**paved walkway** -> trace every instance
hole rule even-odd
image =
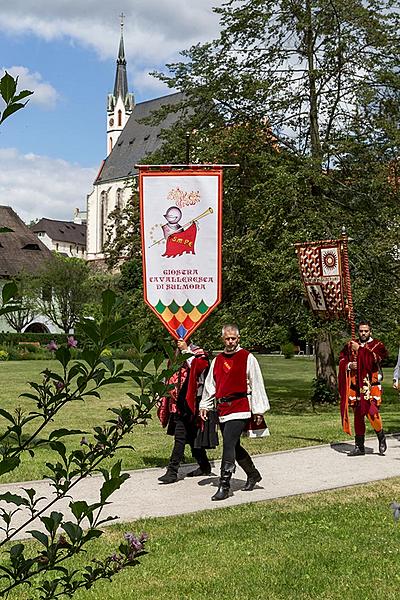
[[[225,501],[212,502],[210,498],[216,489],[220,464],[219,460],[214,462],[212,475],[198,478],[184,478],[185,474],[194,467],[188,464],[181,468],[179,481],[174,484],[166,485],[159,484],[157,478],[166,471],[158,468],[130,471],[130,477],[111,498],[113,504],[105,509],[104,515],[119,515],[118,522],[129,522],[144,517],[155,517],[180,514],[208,509],[216,509],[245,503],[265,500],[350,486],[400,476],[400,434],[388,437],[388,451],[384,457],[377,454],[377,438],[366,439],[366,456],[349,458],[346,453],[353,447],[349,444],[343,443],[299,449],[256,456],[253,458],[264,479],[252,492],[240,491],[246,479],[242,470],[238,468],[232,480],[233,495]],[[81,482],[73,491],[73,499],[85,499],[89,504],[98,501],[102,477],[94,477]],[[46,481],[5,484],[0,486],[0,494],[7,492],[19,493],[22,487],[34,487],[40,496],[52,497],[51,489]],[[61,509],[67,513],[70,499],[58,501],[51,510]],[[15,515],[15,525],[24,521],[22,511]],[[20,537],[27,537],[27,533],[21,532]],[[37,528],[36,524],[27,529]]]

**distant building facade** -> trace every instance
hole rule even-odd
[[[0,226],[12,230],[0,234],[0,291],[8,280],[9,281],[21,273],[37,274],[53,256],[50,250],[28,227],[20,218],[10,206],[0,206]],[[24,331],[47,332],[57,333],[61,330],[44,315],[36,315],[24,329]],[[0,319],[0,331],[13,331],[3,315]]]
[[[64,221],[42,218],[35,224],[31,226],[31,230],[49,250],[57,252],[66,256],[73,257],[86,258],[86,224],[72,221]]]

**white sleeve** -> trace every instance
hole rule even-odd
[[[251,394],[249,398],[252,414],[262,414],[270,409],[270,406],[267,394],[265,389],[264,382],[261,370],[257,360],[252,354],[249,354],[247,361],[247,375],[249,390]]]
[[[210,410],[214,407],[215,391],[215,384],[213,372],[214,369],[215,359],[211,363],[210,368],[205,381],[201,400],[199,404],[199,409],[203,409]]]
[[[400,347],[397,361],[394,371],[393,375],[393,379],[394,381],[398,381],[400,377]]]

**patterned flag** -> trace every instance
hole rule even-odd
[[[221,300],[222,195],[222,167],[207,168],[190,166],[186,169],[175,170],[162,167],[156,168],[141,167],[139,180],[140,198],[144,288],[144,300],[175,339],[187,339],[208,316]]]
[[[342,240],[329,240],[316,242],[299,243],[295,245],[299,263],[301,275],[310,305],[314,313],[323,318],[346,317],[345,292],[346,288],[344,279],[343,266]]]

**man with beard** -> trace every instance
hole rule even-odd
[[[387,449],[386,441],[379,409],[382,400],[381,371],[380,364],[387,355],[387,351],[383,343],[371,337],[371,326],[369,321],[360,321],[358,329],[358,341],[352,340],[345,345],[340,355],[339,370],[339,391],[341,398],[341,411],[343,427],[346,432],[350,433],[350,428],[348,414],[348,406],[352,407],[354,415],[355,441],[355,447],[348,456],[360,456],[365,455],[365,417],[367,416],[378,438],[378,444],[379,454],[384,455]]]
[[[205,383],[202,398],[199,406],[201,419],[207,420],[207,413],[216,405],[223,441],[223,450],[218,491],[211,497],[215,501],[228,499],[232,474],[235,470],[235,459],[248,476],[243,491],[251,491],[262,478],[247,451],[241,445],[239,437],[253,419],[256,425],[263,424],[263,413],[269,409],[269,402],[264,386],[263,378],[257,361],[251,353],[239,346],[240,334],[237,326],[228,324],[222,328],[222,338],[225,350],[212,361]]]

